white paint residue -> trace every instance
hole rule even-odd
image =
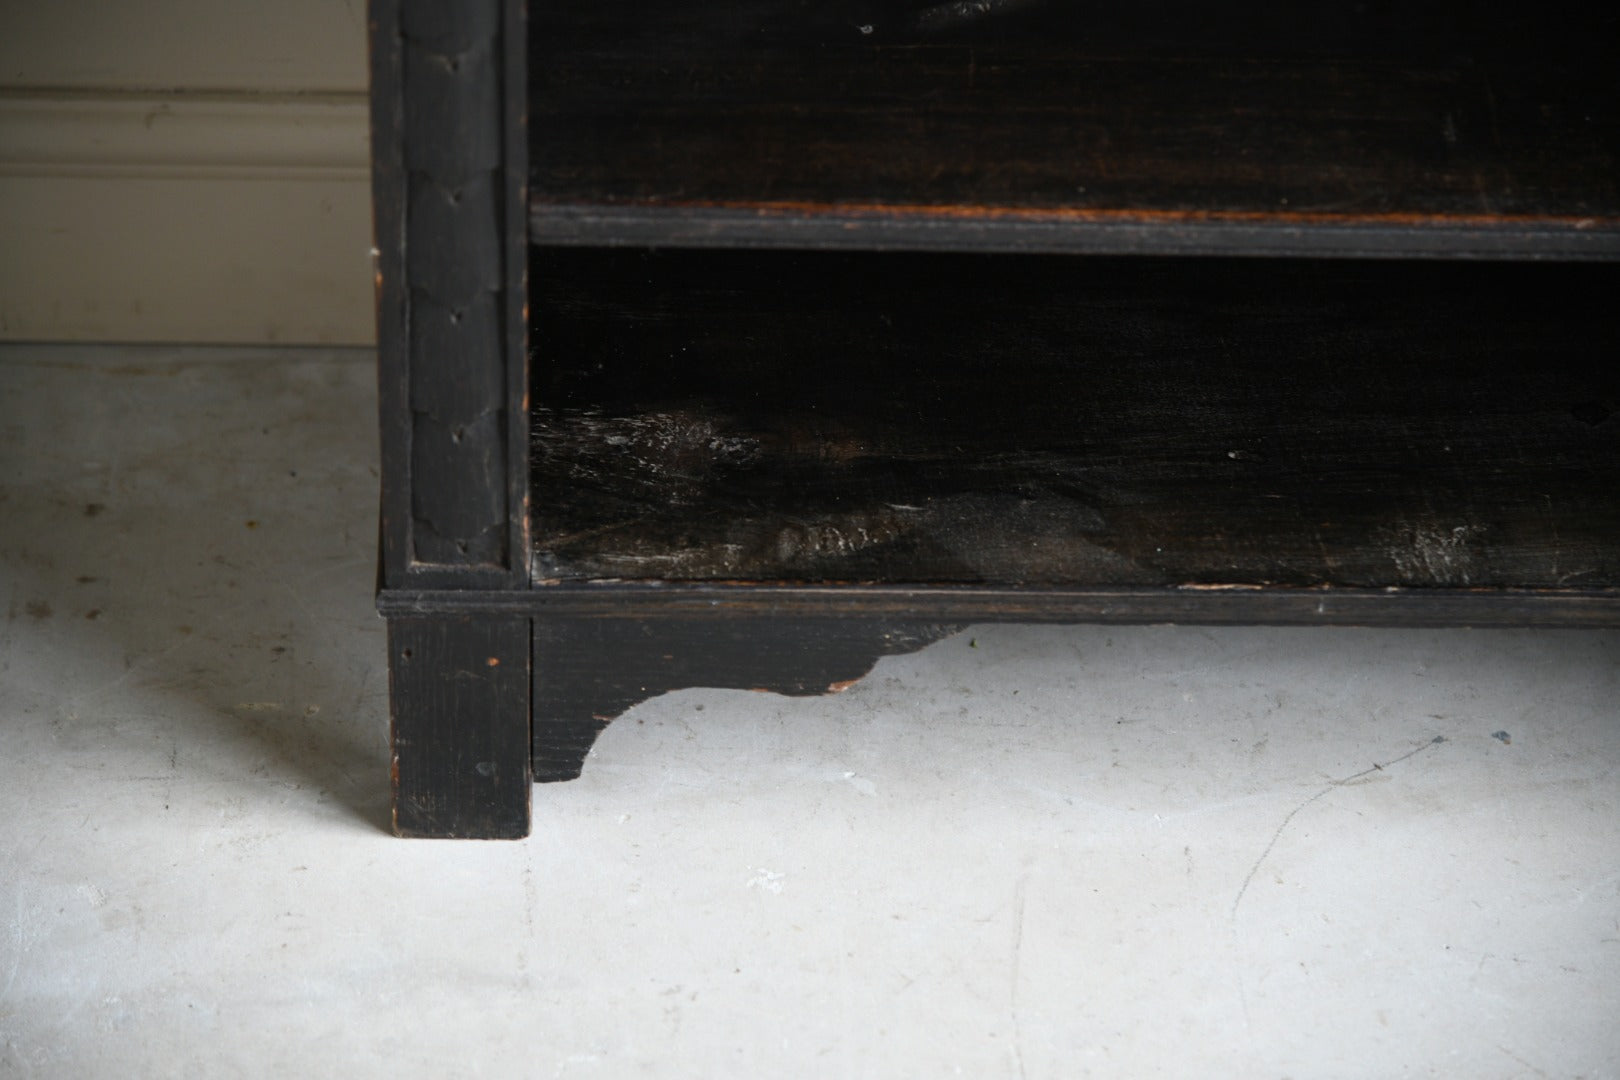
[[[908,527],[890,515],[866,512],[850,512],[829,520],[798,522],[784,527],[778,531],[775,544],[777,557],[786,563],[796,559],[847,555],[873,546],[892,542],[903,535]]]
[[[594,1053],[572,1053],[559,1060],[553,1075],[560,1077],[580,1066],[590,1067],[594,1072],[601,1065],[601,1056]]]
[[[754,876],[747,881],[746,887],[759,889],[777,895],[782,893],[784,885],[785,874],[761,868],[749,868],[755,871]]]
[[[93,908],[103,907],[107,901],[107,896],[103,890],[92,884],[83,884],[77,887],[76,892]]]
[[[1410,582],[1443,585],[1468,585],[1473,567],[1474,553],[1470,546],[1475,537],[1485,529],[1481,526],[1459,525],[1448,530],[1431,526],[1417,526],[1397,531],[1390,539],[1389,554],[1402,576]]]
[[[843,773],[842,779],[849,783],[860,794],[866,796],[874,795],[876,790],[873,782],[863,777],[859,777],[854,771]]]

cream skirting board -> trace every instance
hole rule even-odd
[[[34,92],[0,91],[0,338],[15,340],[98,340],[245,343],[369,344],[373,330],[367,107],[363,94],[153,94]]]

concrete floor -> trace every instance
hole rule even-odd
[[[357,352],[11,347],[0,349],[0,1050],[2,1076],[1020,1077],[1620,1076],[1620,633],[984,627],[880,666],[843,696],[797,701],[741,692],[683,691],[640,706],[606,732],[581,781],[536,789],[536,835],[522,843],[406,842],[387,836],[384,629],[371,610],[377,478],[371,356]]]

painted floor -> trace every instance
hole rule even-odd
[[[842,696],[792,700],[745,692],[681,691],[637,707],[605,732],[581,780],[535,790],[536,834],[517,843],[401,841],[387,834],[385,628],[372,611],[377,471],[372,357],[367,352],[4,346],[0,359],[0,1077],[423,1077],[1613,1077],[1620,1063],[1620,633],[984,626],[879,667]]]

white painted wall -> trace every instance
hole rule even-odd
[[[0,339],[363,344],[373,340],[365,0],[0,0]]]

